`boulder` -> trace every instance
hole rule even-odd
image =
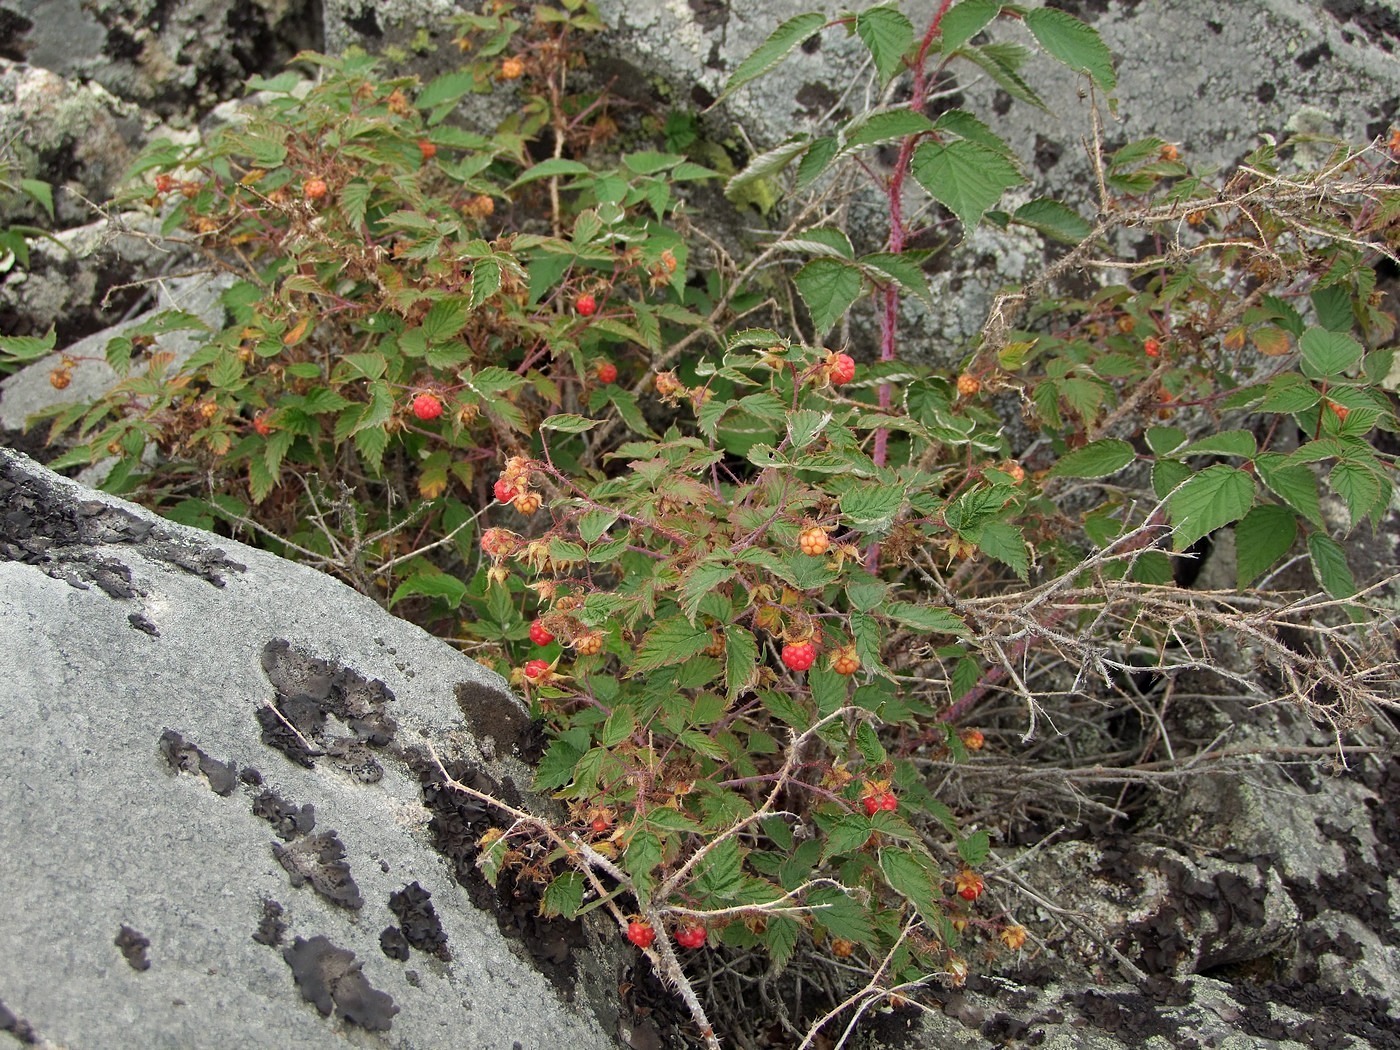
[[[468,852],[491,816],[452,797],[434,752],[455,776],[520,801],[530,780],[531,720],[502,679],[343,585],[309,568],[171,523],[58,477],[10,450],[0,449],[0,646],[9,655],[0,678],[0,729],[11,748],[0,778],[0,942],[0,1027],[30,1043],[68,1047],[221,1047],[251,1045],[529,1048],[614,1046],[594,1005],[601,957],[573,924],[550,943],[509,940],[501,931],[530,927],[475,885]]]

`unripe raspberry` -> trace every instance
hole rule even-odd
[[[821,556],[829,549],[830,541],[828,533],[819,526],[813,526],[803,530],[799,535],[798,544],[801,552],[810,556]]]
[[[961,733],[961,740],[965,748],[970,751],[977,751],[982,749],[985,743],[985,739],[984,735],[981,731],[974,728],[965,730]]]
[[[978,378],[968,373],[964,373],[958,376],[956,385],[959,395],[963,397],[970,397],[978,393],[981,388],[981,383]]]
[[[589,632],[574,638],[573,647],[579,655],[589,656],[598,654],[602,651],[604,644],[604,636],[598,632]]]
[[[792,670],[802,672],[807,671],[815,662],[818,652],[817,645],[810,640],[794,643],[789,643],[784,646],[781,654],[783,663]]]
[[[523,61],[516,57],[508,57],[502,61],[500,68],[500,77],[504,80],[512,80],[520,78],[523,74],[525,69]]]
[[[160,174],[155,177],[154,184],[155,192],[159,194],[164,194],[169,192],[175,186],[175,180],[170,174]]]
[[[509,530],[498,528],[489,528],[483,532],[481,539],[481,547],[484,553],[494,558],[501,558],[514,553],[519,548],[522,541],[520,537]]]
[[[252,422],[252,426],[256,434],[265,437],[271,434],[273,429],[268,420],[266,413],[261,413],[255,417]]]
[[[537,512],[542,504],[541,498],[537,493],[526,491],[516,495],[513,500],[513,505],[516,511],[522,515],[529,516]]]
[[[1021,925],[1011,925],[1002,929],[998,935],[1003,944],[1011,951],[1019,951],[1023,946],[1027,938],[1027,931]]]
[[[1329,400],[1326,404],[1330,412],[1335,416],[1339,423],[1344,423],[1349,415],[1350,408]]]
[[[845,676],[854,675],[861,665],[859,657],[853,647],[846,647],[833,654],[831,665],[833,672]]]
[[[663,398],[670,398],[682,392],[685,388],[673,371],[657,373],[654,383],[657,394]]]
[[[57,367],[50,372],[48,378],[50,385],[57,390],[61,390],[65,389],[70,385],[72,377],[71,373],[71,369],[63,367]]]
[[[328,186],[325,180],[321,178],[312,178],[305,181],[303,185],[303,194],[306,201],[315,202],[327,196]]]
[[[443,409],[441,401],[433,394],[424,392],[417,395],[413,400],[411,407],[412,413],[418,420],[426,422],[436,419],[442,415]]]

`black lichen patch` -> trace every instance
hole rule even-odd
[[[287,801],[270,789],[265,789],[254,799],[251,810],[253,815],[265,820],[271,825],[278,837],[287,842],[310,833],[315,828],[315,813],[313,804],[298,805]]]
[[[333,1010],[341,1019],[371,1031],[388,1031],[399,1009],[388,994],[374,989],[362,973],[362,964],[357,961],[353,952],[336,947],[325,937],[319,935],[308,940],[297,937],[292,946],[283,950],[283,957],[291,969],[297,987],[304,999],[313,1004],[323,1016],[329,1016]]]
[[[299,838],[290,847],[272,843],[273,855],[288,873],[292,885],[298,888],[308,884],[321,896],[332,904],[354,910],[363,908],[364,900],[351,874],[344,847],[335,831],[329,830],[320,833]]]
[[[274,703],[256,711],[264,743],[282,752],[292,761],[307,768],[314,768],[316,758],[323,757],[363,782],[374,783],[382,777],[382,768],[372,752],[393,742],[397,725],[384,709],[395,697],[381,681],[367,679],[353,670],[293,650],[288,642],[279,639],[267,643],[262,654],[263,670],[276,691]]]
[[[390,926],[381,932],[380,939],[381,949],[386,956],[396,961],[405,962],[410,958],[410,946],[404,933],[398,926]]]
[[[1184,1050],[1201,1045],[1196,1041],[1188,1038],[1181,1022],[1162,1010],[1159,1003],[1145,995],[1134,992],[1102,993],[1091,990],[1065,997],[1065,1001],[1071,1003],[1094,1027],[1107,1032],[1120,1034],[1133,1046],[1153,1036],[1163,1037],[1173,1046]]]
[[[1400,13],[1385,5],[1374,0],[1323,0],[1322,7],[1342,25],[1358,27],[1369,41],[1387,52],[1394,52],[1396,41],[1400,41]]]
[[[491,688],[481,683],[459,682],[455,688],[455,698],[470,731],[480,743],[493,742],[497,754],[512,754],[527,762],[536,762],[543,753],[544,743],[543,732],[516,698],[504,690]]]
[[[114,942],[132,969],[139,971],[149,970],[151,964],[146,952],[151,942],[141,933],[126,925],[122,925]]]
[[[420,751],[409,749],[402,756],[420,781],[425,805],[432,815],[429,825],[434,847],[453,865],[455,875],[476,907],[494,916],[503,935],[522,942],[538,968],[565,996],[572,994],[575,976],[572,956],[586,945],[583,928],[579,920],[547,919],[540,915],[541,886],[529,879],[517,879],[514,870],[503,871],[495,887],[486,880],[476,865],[480,840],[485,831],[497,825],[492,809],[446,784],[440,767]],[[520,804],[519,793],[508,779],[498,784],[488,775],[460,761],[446,763],[448,775],[459,782],[512,804]]]
[[[278,901],[267,898],[262,901],[262,914],[252,938],[255,942],[271,947],[279,946],[283,940],[287,927],[282,918],[284,910]]]
[[[402,890],[392,893],[389,898],[389,908],[399,921],[402,934],[407,943],[416,949],[435,956],[444,961],[450,961],[451,955],[447,945],[447,937],[431,901],[431,894],[416,881],[405,886]]]
[[[138,612],[129,614],[127,618],[132,627],[153,637],[159,637],[159,631],[156,624],[143,614]]]
[[[171,768],[176,771],[202,774],[213,792],[222,797],[228,797],[239,783],[236,764],[232,762],[220,762],[208,755],[195,745],[185,740],[181,734],[171,729],[166,729],[160,737],[159,748]]]
[[[22,1045],[38,1045],[40,1041],[40,1036],[30,1023],[17,1015],[0,1002],[0,1032],[5,1032],[11,1035]]]

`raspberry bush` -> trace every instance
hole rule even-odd
[[[940,800],[927,773],[935,760],[997,761],[994,739],[972,725],[995,699],[1023,704],[1028,737],[1056,701],[1139,674],[1216,667],[1249,696],[1285,695],[1344,731],[1394,701],[1395,671],[1356,625],[1386,615],[1348,566],[1344,538],[1391,507],[1395,464],[1376,439],[1395,430],[1390,317],[1374,292],[1376,259],[1395,258],[1394,158],[1378,145],[1338,151],[1320,171],[1299,171],[1270,143],[1222,181],[1192,173],[1177,146],[1156,138],[1093,151],[1101,186],[1091,216],[1047,197],[1017,203],[1023,159],[971,112],[926,113],[932,86],[948,63],[972,63],[1027,106],[1040,101],[1018,70],[1036,46],[1107,103],[1115,87],[1112,59],[1092,29],[1061,11],[978,0],[944,3],[918,28],[894,5],[787,20],[728,81],[733,94],[822,32],[855,34],[869,51],[878,90],[904,83],[910,96],[752,157],[724,183],[736,200],[760,183],[788,194],[793,222],[778,239],[738,257],[699,227],[701,194],[721,173],[686,156],[673,120],[643,119],[624,131],[605,92],[588,88],[579,43],[602,25],[587,2],[493,5],[460,19],[463,68],[426,83],[387,75],[371,58],[304,55],[318,81],[291,73],[251,85],[263,98],[247,120],[190,149],[157,143],[136,166],[134,193],[233,279],[223,299],[232,319],[182,364],[159,352],[156,336],[199,322],[177,312],[112,342],[107,358],[128,376],[101,401],[54,412],[51,431],[77,440],[60,465],[115,459],[108,483],[197,525],[248,529],[280,551],[321,565],[511,676],[549,732],[535,785],[565,807],[549,820],[454,784],[502,814],[478,860],[488,878],[509,869],[540,884],[544,913],[574,917],[602,908],[680,993],[705,1040],[718,1042],[704,1003],[674,949],[761,954],[775,971],[812,952],[862,968],[871,980],[814,1025],[933,980],[961,982],[972,950],[1020,952],[1028,939],[989,865],[992,832]],[[929,241],[953,241],[976,225],[1034,228],[1062,250],[1037,279],[1001,293],[979,337],[938,370],[909,363],[900,301],[929,299]],[[886,208],[882,244],[869,251],[833,225],[807,221],[856,177]],[[1194,592],[1174,582],[1181,554],[1227,529],[1239,550],[1234,592]],[[1121,231],[1150,234],[1160,253],[1116,262],[1123,279],[1080,297],[1060,293],[1059,279],[1111,253]],[[509,90],[512,116],[488,133],[454,123],[459,100]],[[1303,603],[1263,585],[1306,563],[1322,593]],[[1249,650],[1261,674],[1231,671],[1216,650],[1221,637]],[[829,335],[864,325],[874,342],[831,349]]]

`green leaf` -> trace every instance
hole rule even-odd
[[[863,256],[859,261],[860,265],[867,270],[873,269],[879,273],[874,279],[878,280],[882,277],[892,278],[903,288],[917,297],[931,308],[935,306],[928,278],[919,264],[905,253],[873,253]]]
[[[831,857],[850,853],[860,849],[869,839],[873,831],[870,819],[862,814],[848,813],[837,819],[826,831],[826,841],[821,861],[824,865]]]
[[[1029,562],[1026,542],[1020,529],[1005,522],[994,521],[986,524],[977,532],[973,539],[980,551],[1011,568],[1022,581],[1028,580]]]
[[[561,413],[547,417],[537,425],[539,430],[551,430],[572,434],[583,433],[601,424],[601,420],[591,420],[577,414]]]
[[[1012,163],[993,149],[967,139],[961,139],[946,144],[931,142],[922,143],[915,151],[911,170],[919,183],[933,198],[948,207],[968,230],[978,222],[986,210],[996,204],[1004,191],[1022,181],[1020,174]]]
[[[1267,488],[1318,528],[1324,528],[1316,477],[1306,465],[1288,463],[1288,457],[1274,453],[1268,453],[1258,457],[1255,462],[1256,469]]]
[[[930,131],[935,127],[926,116],[907,108],[875,111],[846,127],[843,149],[848,152],[869,146],[901,140],[908,136]]]
[[[888,594],[888,585],[872,575],[858,575],[853,572],[846,582],[845,590],[853,608],[862,611],[869,611],[875,609],[885,601]]]
[[[681,615],[657,622],[642,638],[632,664],[631,674],[640,674],[665,666],[683,662],[703,651],[712,641],[709,632],[694,626]]]
[[[1123,469],[1135,460],[1136,454],[1131,444],[1121,439],[1103,439],[1084,446],[1061,457],[1046,477],[1100,478],[1109,476]]]
[[[716,103],[776,66],[794,49],[822,30],[828,19],[821,13],[809,12],[790,19],[781,24],[731,75]]]
[[[1260,406],[1260,411],[1289,414],[1295,414],[1306,411],[1316,405],[1321,399],[1321,394],[1311,382],[1295,372],[1288,372],[1274,378],[1267,387],[1264,399]]]
[[[1152,481],[1154,493],[1158,499],[1163,499],[1193,474],[1192,470],[1179,460],[1169,459],[1161,459],[1152,465]]]
[[[949,609],[941,606],[917,605],[905,602],[892,602],[882,610],[884,614],[902,625],[926,632],[931,633],[967,636],[971,633],[964,621]]]
[[[697,866],[698,870],[693,883],[693,889],[703,896],[723,900],[731,899],[743,886],[743,853],[737,838],[729,837],[713,848]]]
[[[390,608],[401,599],[412,596],[421,596],[445,599],[451,608],[458,608],[469,591],[467,585],[454,576],[439,572],[426,572],[413,574],[397,587],[390,599]]]
[[[1024,22],[1039,44],[1052,56],[1071,69],[1087,73],[1102,90],[1110,93],[1117,87],[1111,53],[1095,30],[1080,20],[1055,8],[1043,7],[1026,12]]]
[[[731,565],[719,560],[719,555],[712,555],[688,571],[681,589],[681,607],[683,613],[693,625],[702,601],[726,582],[736,576],[737,570]]]
[[[856,18],[856,33],[867,46],[882,81],[886,83],[904,67],[904,57],[914,42],[914,28],[908,18],[893,5],[881,5],[861,11]]]
[[[763,943],[768,953],[770,961],[769,973],[775,975],[781,973],[788,963],[794,953],[801,929],[800,924],[794,919],[781,915],[767,917],[763,932]]]
[[[962,861],[970,867],[978,867],[985,861],[990,851],[990,839],[987,830],[978,830],[958,840],[957,851]]]
[[[1207,454],[1216,454],[1251,459],[1257,454],[1257,443],[1253,434],[1245,430],[1231,430],[1217,433],[1193,442],[1185,448],[1178,451],[1176,455]]]
[[[1356,594],[1357,588],[1354,578],[1347,564],[1345,552],[1341,546],[1324,532],[1314,532],[1308,538],[1307,543],[1315,576],[1326,593],[1337,599],[1346,599]]]
[[[589,748],[589,734],[586,728],[576,727],[562,734],[553,741],[538,766],[534,784],[535,790],[543,792],[562,787],[573,781],[574,771],[583,755]]]
[[[877,533],[886,531],[893,526],[895,516],[904,502],[904,490],[900,485],[871,481],[857,481],[840,496],[839,502],[843,516],[855,528],[864,533]]]
[[[1359,363],[1363,355],[1363,347],[1349,335],[1314,327],[1307,330],[1299,340],[1303,373],[1313,379],[1325,379],[1339,375]]]
[[[561,916],[567,919],[573,919],[581,906],[585,882],[582,873],[576,870],[569,870],[557,876],[544,891],[541,901],[541,914],[548,919]]]
[[[840,145],[835,137],[823,136],[813,141],[798,166],[796,185],[798,189],[804,189],[819,176],[823,173],[840,152]]]
[[[1337,333],[1349,332],[1355,322],[1352,306],[1351,296],[1345,288],[1338,285],[1314,289],[1310,297],[1319,322],[1326,330]]]
[[[425,335],[430,341],[439,342],[450,339],[460,332],[466,321],[468,310],[468,303],[461,298],[456,296],[436,301],[424,318],[421,326]]]
[[[51,221],[55,216],[52,192],[52,188],[49,183],[39,180],[28,178],[19,179],[20,189],[44,208]]]
[[[445,105],[453,104],[472,91],[475,85],[475,75],[469,71],[460,71],[439,76],[426,85],[419,93],[415,101],[419,109],[430,110]]]
[[[914,906],[926,923],[936,928],[942,913],[935,901],[933,888],[940,879],[930,859],[924,855],[907,849],[887,847],[879,851],[880,869],[890,887],[908,899]]]
[[[1069,244],[1078,244],[1091,234],[1093,227],[1091,223],[1062,202],[1048,198],[1036,198],[1019,207],[1012,216],[1011,222],[1029,227],[1055,240]]]
[[[807,149],[810,143],[809,136],[803,135],[788,140],[778,146],[752,157],[744,169],[730,179],[725,188],[725,196],[733,201],[732,194],[747,185],[771,177],[781,171],[796,157]]]
[[[1237,585],[1242,591],[1246,588],[1290,549],[1297,536],[1297,515],[1292,509],[1277,505],[1261,505],[1255,507],[1235,525]]]
[[[1207,534],[1245,516],[1253,505],[1254,483],[1251,475],[1239,469],[1222,464],[1217,464],[1207,468],[1185,482],[1171,498],[1168,507],[1173,527],[1173,546],[1178,552],[1185,549]]]
[[[591,170],[586,164],[565,158],[550,158],[528,169],[507,188],[513,189],[525,184],[546,178],[564,175],[588,175]]]
[[[850,263],[830,258],[817,258],[808,263],[793,277],[798,289],[812,316],[813,325],[819,339],[826,334],[844,314],[861,294],[863,281],[861,271]]]
[[[635,832],[627,846],[622,861],[622,866],[632,878],[640,906],[645,909],[649,905],[651,892],[655,885],[655,872],[662,859],[661,839],[654,833],[644,829]]]
[[[1174,452],[1184,444],[1187,438],[1186,432],[1178,428],[1153,426],[1147,429],[1145,433],[1145,439],[1152,452],[1159,455],[1166,455]]]
[[[1365,464],[1343,459],[1335,465],[1328,475],[1328,480],[1333,489],[1346,501],[1351,522],[1355,525],[1374,512],[1380,513],[1388,502],[1388,486],[1383,486],[1381,479],[1373,469]]]
[[[943,52],[948,54],[965,43],[987,26],[999,14],[1002,5],[1000,0],[963,0],[945,12],[939,26]]]
[[[1044,102],[1018,72],[1030,54],[1029,49],[1012,42],[999,42],[976,47],[963,46],[957,53],[980,67],[1004,90],[1014,98],[1044,110],[1048,109]]]

